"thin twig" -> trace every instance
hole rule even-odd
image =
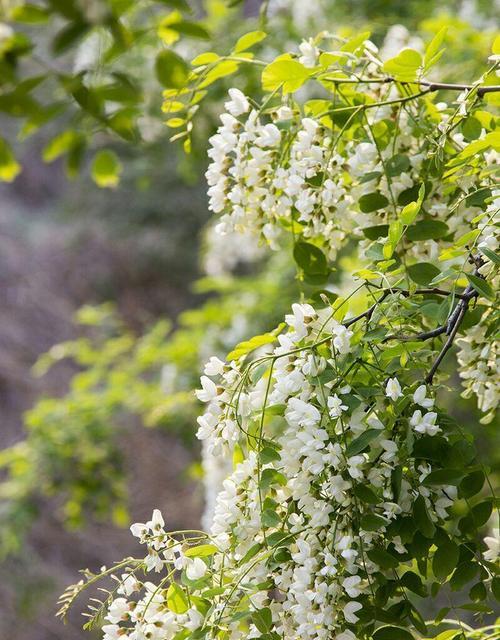
[[[451,331],[444,345],[425,379],[426,385],[431,383],[436,372],[449,349],[453,346],[454,339],[467,310],[468,306],[468,302],[461,300],[457,306],[459,311]]]
[[[347,78],[331,78],[327,77],[325,80],[334,84],[348,84],[391,83],[391,82],[406,86],[418,85],[427,88],[428,92],[441,91],[439,90],[460,91],[471,91],[477,88],[477,92],[480,97],[488,93],[500,92],[500,85],[482,85],[435,82],[425,80],[405,81],[401,81],[391,77],[379,78],[361,78],[357,79]]]

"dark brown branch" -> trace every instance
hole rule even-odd
[[[348,327],[365,317],[369,321],[378,305],[391,294],[398,293],[406,297],[413,295],[433,295],[454,296],[459,300],[455,308],[449,317],[446,323],[432,330],[416,334],[412,336],[405,336],[391,335],[384,338],[383,342],[398,339],[402,341],[423,340],[431,339],[445,333],[448,337],[425,379],[426,384],[432,383],[433,378],[445,356],[452,346],[457,333],[468,309],[470,301],[478,297],[478,293],[470,283],[462,293],[450,292],[438,288],[418,289],[413,292],[405,289],[391,288],[381,290],[382,294],[378,300],[365,311],[345,322],[344,326]],[[480,277],[479,268],[483,263],[481,257],[471,255],[470,260],[476,267],[474,274]]]
[[[357,84],[372,83],[380,83],[382,84],[394,82],[404,86],[412,86],[417,85],[422,87],[426,87],[429,92],[440,91],[471,91],[475,89],[480,97],[488,93],[500,92],[500,85],[482,85],[435,82],[425,80],[405,81],[401,81],[391,77],[381,78],[362,78],[358,79],[332,78],[324,78],[329,82],[336,84],[353,83]]]
[[[458,304],[455,311],[459,312],[453,314],[454,318],[452,325],[449,325],[451,329],[449,333],[448,338],[442,348],[438,356],[434,362],[428,374],[425,379],[425,383],[428,384],[432,383],[433,378],[435,374],[446,354],[453,345],[454,339],[462,322],[468,307],[469,301],[461,300]]]
[[[419,84],[417,85],[428,87],[430,91],[448,90],[455,91],[469,91],[476,89],[479,96],[482,97],[484,94],[496,92],[500,92],[500,85],[471,85],[463,84],[443,83],[422,80],[414,83],[406,82],[400,84]]]
[[[431,383],[435,374],[446,354],[452,346],[456,335],[467,311],[470,301],[479,295],[472,285],[468,285],[463,294],[462,298],[457,305],[447,321],[446,330],[448,337],[425,379],[426,384]],[[482,263],[481,257],[472,256],[471,261],[476,264],[475,275],[481,277],[478,270]]]

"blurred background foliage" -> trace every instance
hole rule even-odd
[[[161,91],[182,87],[189,78],[191,60],[205,52],[230,53],[240,35],[258,28],[269,34],[252,49],[269,59],[302,38],[333,29],[345,35],[367,28],[378,47],[418,46],[447,25],[446,54],[435,73],[443,81],[470,81],[489,55],[499,7],[493,2],[333,0],[225,1],[153,0],[0,0],[0,183],[0,285],[3,304],[0,313],[0,398],[3,423],[0,444],[0,636],[34,640],[82,638],[78,619],[64,629],[53,619],[55,596],[81,566],[102,564],[103,559],[123,557],[133,549],[125,529],[130,520],[142,520],[155,505],[166,509],[170,529],[198,525],[202,501],[197,444],[194,437],[198,407],[193,395],[204,359],[214,354],[224,356],[236,342],[275,326],[298,293],[295,271],[287,254],[269,255],[249,240],[224,242],[215,238],[207,210],[203,177],[208,142],[232,79],[230,75],[212,82],[179,142],[168,144],[177,127],[165,127]],[[499,470],[498,438],[492,425],[481,428],[479,444],[490,467]],[[259,92],[259,69],[242,64],[235,82],[249,94]],[[453,408],[463,421],[478,424],[473,403],[460,399]],[[342,288],[341,269],[353,269],[346,255],[340,258],[336,287]]]

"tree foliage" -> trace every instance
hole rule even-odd
[[[88,628],[105,618],[104,637],[221,638],[354,638],[488,637],[494,627],[474,630],[460,622],[460,611],[491,614],[498,591],[498,543],[483,531],[497,505],[487,469],[478,455],[469,427],[453,419],[445,404],[455,391],[445,364],[457,345],[456,368],[468,396],[475,396],[485,424],[492,422],[498,399],[497,349],[498,195],[494,178],[500,144],[494,107],[497,102],[498,41],[478,80],[453,85],[428,79],[443,53],[446,32],[440,29],[422,52],[409,47],[382,61],[367,32],[346,39],[324,33],[269,61],[243,54],[238,43],[229,55],[203,57],[185,77],[186,86],[167,90],[165,107],[181,104],[180,137],[189,140],[198,106],[206,99],[205,88],[251,64],[261,70],[262,94],[247,95],[232,87],[216,134],[210,139],[209,196],[220,234],[252,233],[276,251],[292,253],[302,294],[277,326],[239,342],[224,359],[209,358],[197,396],[207,407],[198,420],[207,469],[217,468],[224,480],[217,494],[208,531],[168,532],[158,510],[149,522],[132,525],[132,532],[147,549],[144,559],[128,559],[102,576],[123,570],[108,598],[91,609]],[[63,617],[79,593],[101,577],[90,573],[85,581],[68,589],[61,601]],[[451,603],[426,622],[424,604],[444,590]],[[452,613],[458,628],[437,635],[440,623]],[[333,280],[341,260],[351,260],[340,287]],[[254,43],[261,37],[251,33],[245,42]]]

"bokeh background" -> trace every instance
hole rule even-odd
[[[206,147],[229,84],[223,80],[213,87],[197,117],[190,155],[169,139],[176,131],[165,127],[160,94],[170,81],[158,53],[167,49],[186,61],[205,51],[228,52],[240,34],[261,27],[270,32],[259,53],[269,58],[322,30],[337,30],[346,35],[366,28],[388,57],[405,44],[418,48],[443,26],[448,26],[447,53],[439,69],[440,80],[470,81],[487,59],[500,13],[499,2],[355,0],[190,1],[60,0],[32,2],[0,0],[0,518],[0,637],[21,640],[75,640],[86,637],[77,611],[66,626],[54,618],[57,597],[82,567],[94,568],[137,551],[127,524],[147,519],[154,507],[162,508],[169,529],[199,527],[205,496],[195,434],[197,406],[192,392],[203,360],[214,353],[223,354],[237,341],[276,324],[295,296],[294,272],[285,255],[270,256],[248,238],[224,243],[214,235],[205,195]],[[478,433],[487,465],[498,470],[498,438],[491,424]],[[250,67],[238,77],[239,86],[250,92],[258,87],[258,74]],[[479,421],[472,402],[459,400],[454,411],[464,420]]]

